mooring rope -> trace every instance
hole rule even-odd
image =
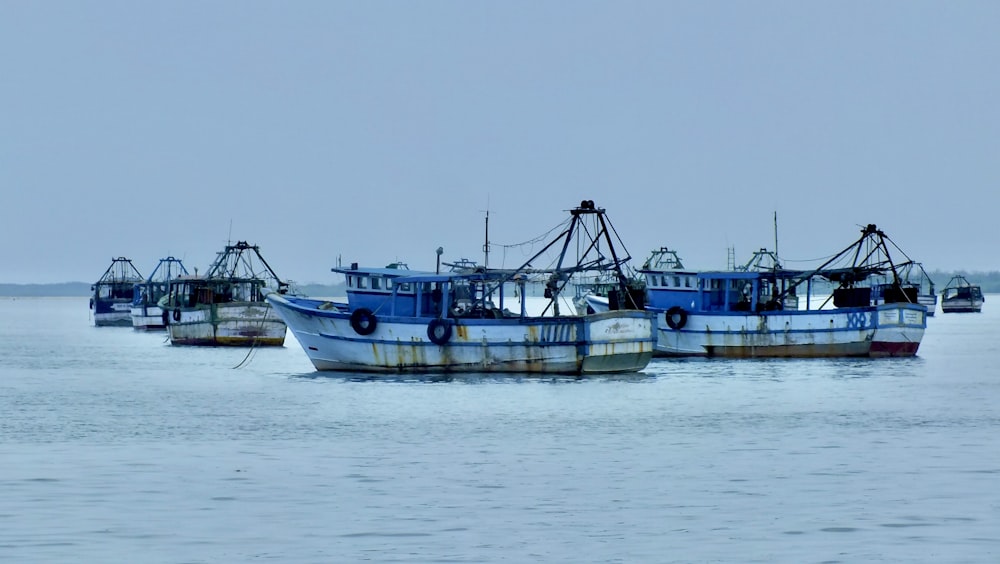
[[[234,369],[238,369],[247,365],[258,349],[259,336],[263,331],[263,327],[267,317],[267,314],[271,307],[270,302],[265,302],[265,311],[263,316],[261,317],[259,329],[246,355],[240,363],[232,367]]]

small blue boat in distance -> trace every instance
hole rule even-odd
[[[189,274],[180,259],[169,256],[161,259],[148,278],[133,286],[133,296],[130,313],[133,328],[137,330],[161,330],[166,328],[168,321],[168,317],[165,311],[158,305],[158,301],[166,294],[169,288],[169,282],[179,276]]]
[[[90,303],[95,326],[119,326],[128,327],[132,325],[131,316],[131,307],[134,285],[141,282],[144,278],[127,257],[112,258],[112,262],[97,282],[91,287],[92,295]]]

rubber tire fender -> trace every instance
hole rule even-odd
[[[678,330],[682,328],[686,325],[688,314],[684,309],[678,306],[673,306],[666,311],[665,315],[666,323],[671,329]]]
[[[181,318],[181,310],[178,308],[174,308],[172,316],[173,316],[173,320],[179,322]]]
[[[350,319],[350,323],[355,332],[361,335],[369,335],[374,332],[377,326],[377,318],[371,310],[366,308],[358,308],[352,312]]]
[[[432,342],[438,345],[444,345],[449,341],[453,333],[451,321],[443,318],[436,318],[431,320],[427,327],[427,336]]]

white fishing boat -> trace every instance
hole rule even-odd
[[[317,370],[376,372],[498,372],[578,374],[632,372],[643,370],[653,356],[653,315],[631,305],[626,293],[619,301],[621,309],[589,315],[560,314],[559,299],[573,275],[589,270],[608,270],[616,273],[625,291],[622,266],[630,258],[616,253],[605,212],[589,200],[570,211],[570,221],[562,233],[517,269],[462,268],[446,272],[424,272],[352,266],[331,269],[346,277],[347,301],[343,303],[269,292],[267,299],[289,327]],[[526,284],[543,279],[548,304],[542,312],[528,313]],[[551,268],[533,268],[548,250],[559,249],[558,258]],[[568,257],[572,249],[587,249],[573,260]],[[573,245],[582,238],[590,242]]]
[[[979,285],[972,284],[963,275],[955,275],[949,281],[941,293],[941,307],[943,313],[972,313],[981,312],[985,298]]]
[[[264,294],[270,291],[279,294],[286,292],[289,285],[277,276],[261,255],[258,246],[241,241],[223,249],[203,276],[196,275],[176,277],[170,281],[167,293],[158,303],[167,315],[167,330],[171,344],[203,346],[283,346],[287,331],[285,323],[265,301]]]
[[[816,269],[809,271],[798,271],[781,268],[735,270],[681,273],[675,270],[643,269],[647,284],[647,309],[657,315],[657,354],[666,356],[759,357],[853,357],[912,356],[916,354],[926,327],[926,307],[916,302],[916,297],[898,287],[886,292],[884,304],[872,305],[870,286],[863,285],[868,277],[894,268],[888,255],[887,236],[874,225],[867,225],[859,240]],[[825,293],[831,283],[835,286],[826,302],[816,305],[817,290]],[[860,255],[867,260],[840,265],[845,260],[857,260]],[[862,247],[868,250],[863,254],[857,252]]]

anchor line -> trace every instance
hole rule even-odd
[[[231,368],[234,369],[238,369],[248,365],[252,355],[254,355],[258,347],[259,340],[266,320],[268,310],[271,308],[270,302],[265,302],[265,311],[260,321],[260,325],[256,334],[246,355],[241,362]]]

